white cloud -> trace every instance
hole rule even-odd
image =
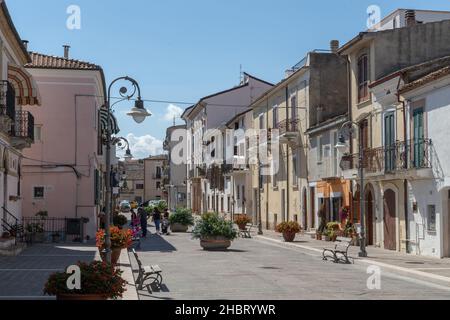
[[[163,141],[160,140],[150,135],[136,136],[132,133],[127,135],[127,140],[129,141],[132,154],[135,159],[143,159],[148,157],[152,155],[159,155],[164,152],[163,147]],[[118,156],[123,156],[122,152]]]
[[[183,113],[183,109],[173,104],[171,104],[167,107],[167,111],[164,117],[165,120],[168,121],[173,121],[175,117],[176,121],[177,120],[180,118]]]

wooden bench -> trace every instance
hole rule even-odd
[[[337,237],[337,243],[335,246],[334,250],[332,249],[324,249],[323,252],[323,260],[326,261],[330,258],[336,263],[338,263],[342,262],[346,264],[350,264],[352,263],[349,259],[348,255],[348,251],[352,244],[353,240],[352,238]]]
[[[239,236],[243,238],[250,239],[252,238],[251,234],[253,230],[258,228],[258,226],[251,224],[247,224],[245,230],[239,230]]]
[[[141,261],[135,249],[132,249],[133,254],[138,264],[139,270],[139,274],[137,279],[136,282],[138,286],[138,290],[142,290],[145,282],[146,281],[152,278],[153,282],[151,283],[157,283],[159,287],[161,287],[163,280],[162,274],[162,270],[158,265],[148,266],[143,266]]]

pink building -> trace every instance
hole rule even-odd
[[[69,59],[68,47],[65,47],[65,58],[31,53],[32,62],[26,65],[26,69],[36,80],[42,99],[42,106],[33,109],[35,117],[35,142],[32,147],[24,152],[26,159],[23,160],[23,215],[30,217],[41,211],[47,211],[50,218],[88,218],[89,220],[84,230],[84,236],[94,237],[98,226],[98,214],[104,206],[105,152],[102,141],[102,130],[106,123],[104,106],[105,102],[105,80],[102,68],[95,64]],[[116,125],[115,132],[119,131]],[[113,154],[112,159],[117,158]]]

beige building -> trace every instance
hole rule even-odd
[[[305,133],[308,128],[334,116],[337,111],[334,105],[345,105],[345,101],[340,101],[336,92],[345,91],[346,77],[346,60],[340,57],[336,53],[310,52],[303,60],[291,69],[287,71],[286,78],[265,94],[252,105],[254,124],[255,129],[266,130],[267,138],[263,131],[259,138],[259,165],[252,165],[253,188],[253,210],[261,215],[261,220],[264,228],[273,229],[278,223],[286,221],[297,221],[306,229],[317,227],[318,220],[316,211],[318,198],[314,195],[315,185],[308,185],[308,164],[307,159],[309,146],[309,142]],[[268,164],[261,161],[261,148],[265,153],[264,148],[266,145]],[[338,43],[334,42],[333,50],[337,50]],[[271,171],[269,175],[260,174],[267,170]],[[279,151],[274,142],[279,142]]]
[[[127,159],[124,161],[119,161],[119,173],[121,178],[120,187],[120,195],[119,197],[120,201],[127,201],[131,202],[135,201],[139,204],[144,202],[144,187],[145,183],[144,174],[144,160],[137,160]]]
[[[167,164],[168,158],[166,155],[150,156],[142,161],[144,161],[144,202],[155,200],[167,200],[168,194],[165,187],[168,183],[168,179]]]
[[[401,100],[397,92],[402,85],[416,78],[425,70],[432,70],[433,65],[438,65],[436,59],[450,55],[450,20],[438,21],[446,18],[437,13],[434,22],[423,23],[416,19],[416,12],[408,9],[405,13],[406,26],[398,28],[376,32],[361,33],[341,48],[339,53],[348,57],[350,68],[351,98],[350,119],[358,125],[360,134],[354,134],[348,157],[344,157],[342,164],[346,171],[344,175],[353,180],[354,199],[359,199],[359,192],[364,192],[365,217],[368,243],[390,250],[406,252],[418,252],[418,247],[420,242],[433,237],[417,231],[423,228],[415,221],[418,210],[412,199],[416,198],[413,181],[433,180],[432,164],[429,160],[433,148],[427,136],[424,99],[409,102]],[[364,152],[365,185],[361,188],[358,181],[357,164],[359,143],[361,142]],[[440,249],[435,247],[429,249],[428,255],[440,255]],[[354,207],[359,207],[359,201]]]
[[[173,126],[168,128],[166,132],[166,138],[164,142],[164,150],[168,152],[168,162],[166,168],[168,174],[168,178],[164,186],[168,194],[168,205],[171,210],[181,207],[186,208],[187,206],[187,176],[186,151],[187,147],[186,134],[186,125],[181,125],[177,126]],[[178,149],[175,149],[181,145],[183,148],[183,154],[177,154]]]

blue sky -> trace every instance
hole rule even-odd
[[[377,5],[381,8],[383,17],[397,8],[450,10],[450,0],[403,0],[399,1],[335,0],[310,1],[296,0],[158,0],[100,0],[96,1],[88,0],[6,0],[15,24],[22,38],[30,41],[29,49],[47,54],[63,55],[62,44],[71,44],[71,57],[99,64],[104,68],[108,82],[118,76],[128,75],[138,80],[142,88],[144,99],[171,101],[194,102],[202,97],[238,84],[240,64],[244,71],[271,82],[278,82],[283,76],[285,70],[295,64],[309,51],[315,49],[328,49],[330,40],[337,39],[344,43],[366,29],[367,11],[368,6]],[[155,115],[139,126],[125,115],[130,105],[124,103],[117,108],[116,112],[123,135],[132,138],[134,156],[144,157],[157,152],[166,129],[173,122],[168,119],[168,103],[147,103],[147,108]],[[67,9],[71,5],[78,5],[81,9],[81,30],[70,30],[66,27]],[[184,108],[188,105],[176,104],[178,108]],[[171,112],[176,111],[177,107],[171,106]]]

